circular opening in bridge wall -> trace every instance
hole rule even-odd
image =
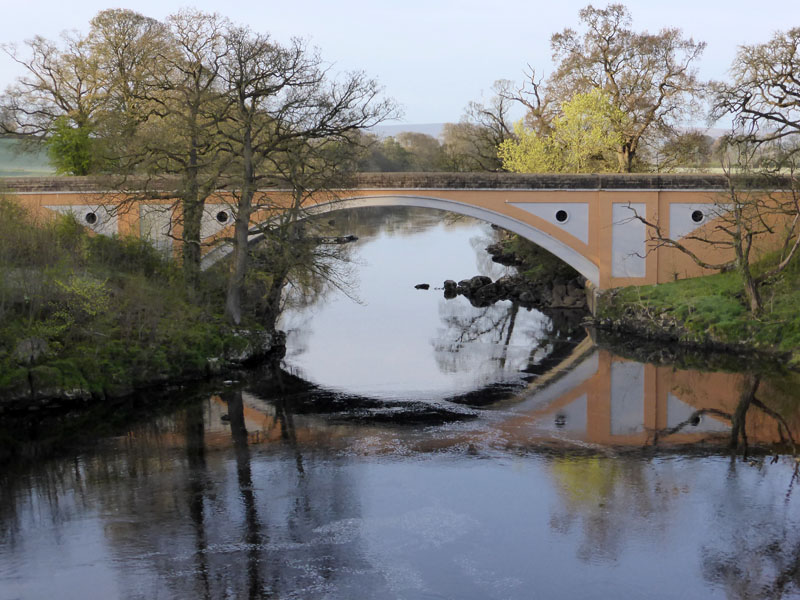
[[[566,210],[562,209],[559,209],[555,214],[555,218],[558,223],[566,223],[569,219],[569,214]]]
[[[218,222],[223,224],[228,222],[230,215],[225,211],[219,211],[216,215],[216,219]]]
[[[95,212],[90,212],[86,214],[84,218],[86,223],[90,225],[94,225],[98,222],[98,218]]]
[[[694,210],[691,215],[693,222],[698,223],[702,222],[703,221],[705,217],[704,213],[700,210]]]

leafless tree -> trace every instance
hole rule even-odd
[[[235,324],[242,319],[242,298],[248,266],[248,242],[253,212],[275,208],[275,201],[268,193],[257,194],[258,186],[273,180],[285,181],[280,172],[276,172],[277,156],[288,156],[311,149],[316,139],[350,145],[360,129],[375,125],[396,112],[393,101],[380,99],[380,89],[376,82],[359,73],[351,73],[338,80],[332,80],[325,65],[316,52],[309,50],[299,39],[281,47],[266,36],[241,27],[231,27],[226,36],[228,51],[222,70],[231,110],[221,131],[233,156],[236,169],[236,213],[232,260],[226,299],[226,316]],[[295,182],[291,181],[294,201],[290,206],[281,206],[297,219],[304,217],[301,210],[307,200],[304,188],[295,189]],[[301,154],[288,162],[302,164]]]

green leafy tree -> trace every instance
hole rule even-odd
[[[614,170],[613,160],[615,151],[621,139],[620,129],[624,127],[626,116],[612,101],[610,96],[598,89],[593,89],[589,93],[576,95],[561,106],[561,114],[554,119],[549,134],[544,135],[526,127],[520,122],[515,125],[516,139],[508,139],[500,145],[499,155],[505,169],[514,172],[592,172]]]
[[[92,172],[95,161],[93,157],[93,142],[91,136],[91,129],[88,125],[80,126],[71,125],[68,118],[62,115],[54,120],[50,133],[45,142],[50,160],[59,174],[86,175]]]

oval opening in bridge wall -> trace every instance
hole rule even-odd
[[[569,218],[569,214],[566,210],[560,209],[555,214],[555,218],[558,223],[562,223],[562,224],[567,222]]]
[[[702,222],[705,216],[703,212],[700,210],[694,210],[691,215],[692,220],[696,223],[698,223]]]
[[[226,223],[229,219],[229,214],[225,211],[219,211],[216,215],[216,220],[220,223]]]
[[[91,225],[95,225],[97,223],[98,219],[97,215],[93,212],[89,212],[84,217],[87,224]]]

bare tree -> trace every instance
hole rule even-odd
[[[223,174],[230,161],[229,153],[223,152],[223,140],[219,133],[219,126],[229,108],[220,73],[227,51],[224,34],[230,24],[223,17],[192,10],[184,10],[166,18],[164,41],[149,46],[153,59],[140,74],[134,89],[121,91],[130,98],[129,109],[137,126],[127,135],[119,136],[117,174],[124,176],[115,184],[119,189],[129,187],[125,175],[135,175],[132,184],[139,191],[129,190],[131,199],[146,197],[178,198],[178,202],[165,208],[171,215],[170,229],[179,228],[184,272],[190,289],[195,286],[200,269],[202,251],[201,228],[206,200],[222,185]],[[158,186],[149,186],[151,178]]]
[[[380,90],[376,82],[365,77],[363,73],[352,73],[337,81],[332,82],[320,57],[297,39],[284,48],[273,42],[268,36],[254,33],[243,27],[231,27],[227,34],[228,52],[222,71],[231,108],[228,118],[221,130],[233,155],[238,173],[236,177],[236,213],[232,260],[226,299],[226,316],[237,325],[242,319],[242,298],[248,266],[248,242],[253,212],[275,204],[268,194],[257,194],[259,184],[268,182],[275,174],[275,156],[304,151],[313,140],[327,140],[349,144],[360,129],[374,125],[395,113],[394,102],[379,99]],[[293,190],[296,198],[289,210],[297,206],[297,190]]]
[[[497,171],[502,169],[502,163],[498,157],[498,147],[507,139],[513,137],[513,128],[510,115],[513,106],[517,99],[512,90],[512,82],[505,80],[497,80],[492,87],[493,94],[487,102],[471,101],[467,106],[459,123],[447,123],[442,134],[444,150],[449,169],[457,171]]]
[[[735,270],[740,276],[751,315],[758,315],[763,309],[760,288],[784,270],[797,255],[800,248],[800,183],[796,174],[796,161],[791,152],[777,161],[779,167],[770,171],[758,167],[759,154],[757,146],[737,140],[732,144],[732,152],[722,161],[728,187],[706,211],[696,210],[692,218],[699,222],[709,222],[709,226],[676,240],[670,237],[659,222],[649,220],[638,214],[634,217],[647,225],[655,247],[661,246],[675,248],[691,258],[697,265],[706,269],[725,271]],[[776,245],[781,252],[775,264],[756,272],[752,265],[762,256],[755,251],[762,247],[766,236],[778,239]],[[699,245],[702,249],[712,248],[724,251],[724,259],[714,262],[704,259],[704,252],[693,249]]]
[[[726,115],[733,115],[736,134],[764,143],[800,136],[800,26],[784,32],[778,32],[766,43],[741,46],[730,70],[734,80],[729,83],[713,83],[714,101],[712,116],[716,119]],[[792,145],[800,146],[795,140]]]

